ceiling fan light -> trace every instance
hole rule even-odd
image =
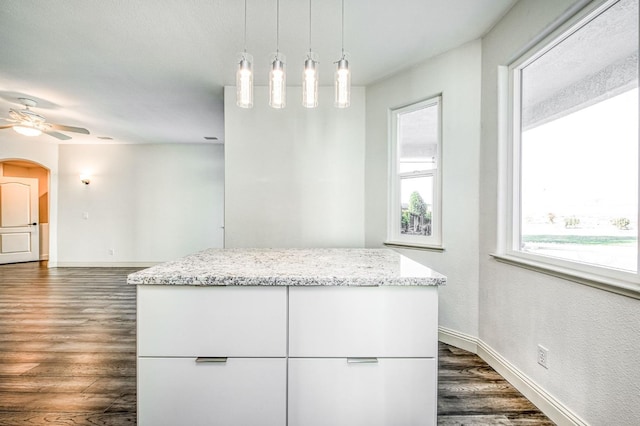
[[[38,136],[42,134],[41,130],[32,126],[23,124],[19,124],[21,125],[15,125],[12,127],[14,131],[22,135],[31,137],[34,136]]]

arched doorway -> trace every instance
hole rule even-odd
[[[30,218],[23,228],[17,228],[17,232],[0,234],[0,263],[10,263],[26,261],[45,261],[49,259],[49,216],[50,170],[37,163],[22,159],[0,160],[0,182],[4,182],[8,185],[5,191],[0,194],[0,202],[7,202],[7,207],[11,207],[12,213],[6,213],[18,217],[20,223],[21,206],[14,205],[23,201],[13,201],[25,199],[30,196],[26,194],[21,195],[19,190],[9,189],[12,183],[20,183],[13,186],[25,187],[27,192],[30,187],[32,192],[29,204],[33,211],[24,214]],[[0,222],[0,231],[4,225]],[[2,218],[10,220],[12,218]]]

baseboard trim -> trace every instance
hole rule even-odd
[[[55,267],[103,267],[107,268],[112,267],[150,267],[158,264],[160,262],[66,262],[62,261],[56,263]]]
[[[439,327],[438,333],[440,341],[476,354],[491,366],[548,417],[559,426],[588,426],[588,423],[561,403],[487,344],[476,337],[444,327]]]
[[[471,335],[453,330],[445,327],[439,326],[438,329],[438,340],[442,342],[456,347],[473,353],[477,355],[478,347],[478,339]]]

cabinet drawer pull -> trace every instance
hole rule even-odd
[[[347,358],[347,362],[350,364],[371,364],[378,363],[378,359],[376,358]]]
[[[196,359],[196,363],[226,363],[227,361],[227,357],[197,357]]]

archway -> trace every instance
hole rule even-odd
[[[42,165],[29,160],[21,159],[5,159],[0,161],[0,177],[13,178],[28,178],[37,181],[37,196],[38,204],[36,225],[38,228],[38,243],[39,251],[35,259],[29,260],[46,261],[49,259],[50,235],[49,225],[50,221],[50,204],[49,200],[50,196],[50,170]]]

